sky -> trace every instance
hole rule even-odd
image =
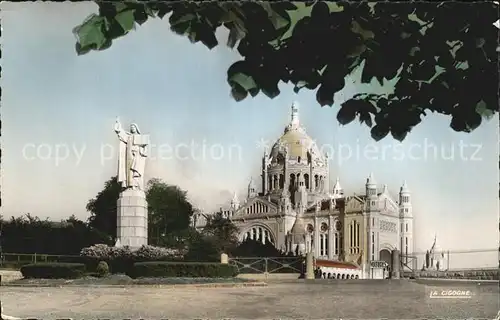
[[[56,220],[75,215],[81,219],[87,219],[86,203],[102,189],[105,181],[116,173],[116,150],[118,143],[112,127],[117,116],[125,127],[135,121],[143,133],[150,134],[153,146],[146,170],[146,178],[157,177],[186,190],[193,203],[203,210],[215,210],[231,199],[233,191],[243,200],[250,177],[259,180],[263,144],[273,144],[280,136],[290,117],[290,106],[295,100],[300,107],[300,119],[308,133],[329,156],[332,184],[338,176],[347,194],[363,192],[367,176],[372,172],[380,188],[386,183],[394,197],[405,179],[411,189],[416,229],[416,251],[425,251],[430,247],[436,233],[441,247],[446,250],[489,249],[498,247],[498,115],[470,134],[454,132],[449,126],[449,117],[431,114],[400,143],[389,136],[377,143],[372,140],[367,127],[354,122],[346,126],[339,125],[335,117],[339,104],[359,92],[380,92],[391,89],[377,83],[359,84],[359,72],[347,80],[344,89],[336,95],[336,103],[332,108],[319,106],[312,91],[305,91],[295,94],[291,85],[280,85],[281,93],[275,100],[262,95],[236,102],[230,97],[226,76],[227,68],[242,57],[224,45],[224,31],[218,33],[221,44],[212,50],[171,32],[167,20],[153,19],[121,39],[115,41],[110,49],[77,57],[72,29],[98,8],[93,2],[81,3],[14,3],[2,2],[2,136],[2,216],[19,216],[27,213]],[[497,254],[473,258],[488,261],[497,265]]]

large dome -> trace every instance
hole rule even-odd
[[[291,120],[289,124],[285,129],[284,133],[273,146],[270,153],[270,160],[276,160],[283,156],[286,148],[288,153],[289,158],[296,160],[300,157],[300,159],[306,161],[310,155],[312,163],[320,165],[325,163],[325,160],[319,149],[314,141],[306,132],[299,122],[298,108],[295,103],[292,106]]]

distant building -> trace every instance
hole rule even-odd
[[[413,217],[410,191],[405,181],[400,189],[398,202],[392,198],[386,185],[380,190],[372,173],[366,179],[364,195],[345,195],[339,179],[330,187],[330,173],[327,155],[322,154],[299,121],[299,113],[296,105],[291,106],[291,121],[285,128],[283,134],[274,145],[269,154],[265,153],[262,159],[261,187],[257,189],[254,179],[250,179],[246,200],[241,203],[235,194],[229,205],[221,210],[224,216],[232,220],[240,229],[240,240],[254,239],[265,243],[269,242],[286,253],[303,254],[313,250],[315,258],[356,264],[360,267],[369,265],[371,261],[384,260],[391,266],[391,251],[398,248],[404,254],[411,254],[413,250]],[[197,213],[193,220],[196,228],[203,228],[207,219],[202,213]]]
[[[426,252],[426,255],[423,270],[429,270],[442,271],[448,268],[445,265],[445,256],[444,252],[438,244],[437,242],[437,238],[435,235],[434,241],[431,247],[431,249]]]

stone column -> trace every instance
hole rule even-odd
[[[329,216],[329,220],[328,239],[328,257],[331,261],[333,259],[334,251],[334,246],[333,248],[334,240],[334,221],[333,216]]]
[[[313,254],[312,252],[308,252],[306,255],[306,272],[305,279],[311,280],[309,279],[315,279],[314,274],[314,267],[313,258]]]
[[[267,152],[265,152],[264,155],[262,162],[263,169],[262,172],[262,191],[264,195],[267,194],[268,190],[268,177],[267,158]]]
[[[315,257],[316,256],[318,256],[320,252],[319,253],[320,248],[319,225],[319,221],[317,217],[314,217],[314,230],[313,234],[314,240],[314,248],[313,248]]]
[[[392,252],[392,265],[391,269],[392,271],[391,278],[395,279],[399,279],[400,277],[400,254],[399,250],[395,249]]]
[[[131,248],[137,248],[148,244],[148,205],[146,199],[145,191],[132,189],[128,188],[122,192],[117,202],[117,246],[128,246]]]

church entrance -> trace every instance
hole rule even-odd
[[[379,260],[383,261],[387,263],[387,266],[384,272],[386,276],[385,277],[389,275],[391,271],[392,263],[392,256],[391,252],[387,249],[381,249],[379,253]]]

